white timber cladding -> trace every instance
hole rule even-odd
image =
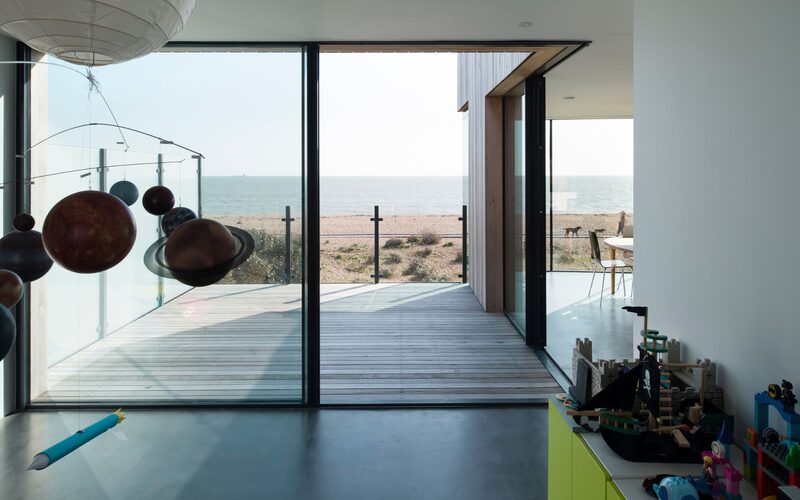
[[[462,53],[458,55],[458,97],[457,108],[461,110],[469,108],[468,127],[468,222],[468,281],[483,308],[487,310],[494,310],[493,304],[502,304],[502,297],[490,301],[487,297],[487,256],[486,247],[487,237],[502,238],[502,227],[489,227],[487,232],[486,209],[486,95],[503,80],[532,53],[526,52],[505,52],[503,53]],[[490,258],[501,258],[501,254]]]

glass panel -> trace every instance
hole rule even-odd
[[[140,198],[130,208],[137,225],[137,241],[124,261],[104,273],[83,275],[68,272],[57,265],[32,288],[32,398],[34,402],[302,402],[303,393],[303,231],[303,59],[301,50],[286,48],[278,52],[159,52],[125,63],[91,70],[104,100],[82,75],[86,69],[65,64],[34,66],[32,109],[32,142],[72,127],[78,127],[47,141],[33,151],[31,159],[34,175],[78,170],[37,180],[32,189],[32,211],[40,225],[53,205],[63,197],[83,189],[107,189],[123,179],[137,186]],[[171,189],[176,204],[230,227],[235,236],[246,232],[255,240],[252,255],[215,284],[196,288],[150,271],[144,258],[162,237],[161,218],[145,211],[141,199],[147,189],[160,184]],[[195,255],[210,256],[212,247],[202,247]],[[105,151],[105,169],[98,170],[101,149]],[[287,239],[286,206],[291,210]],[[202,152],[201,164],[197,154],[178,143]],[[124,128],[112,126],[116,118]],[[236,245],[241,255],[246,245]],[[112,117],[104,101],[113,107]]]
[[[520,87],[516,90],[519,95],[511,95],[504,97],[504,235],[505,242],[504,247],[505,284],[504,307],[509,318],[524,334],[526,321],[525,291],[525,155],[524,88]]]
[[[199,179],[197,169],[197,160],[187,153],[181,155],[161,153],[161,185],[165,186],[171,190],[175,198],[175,206],[188,208],[198,216],[200,208],[198,198],[198,185]],[[158,304],[162,305],[167,302],[190,290],[190,287],[176,280],[170,279],[160,279],[159,290],[162,296],[158,298]],[[159,237],[165,234],[162,227],[159,227],[162,218],[151,217],[156,227],[156,232]]]
[[[551,178],[552,190],[549,207],[553,230],[548,241],[552,250],[552,268],[547,277],[547,335],[548,351],[566,373],[572,374],[572,351],[577,336],[591,339],[594,359],[624,359],[633,356],[631,335],[633,318],[620,307],[631,304],[632,268],[615,268],[613,288],[610,268],[606,271],[593,259],[589,231],[595,231],[601,258],[606,261],[617,260],[633,266],[633,256],[619,251],[613,253],[605,239],[623,235],[621,224],[624,211],[624,226],[633,227],[633,165],[632,120],[609,120],[552,120],[552,157]],[[576,334],[575,325],[581,325],[580,333]]]
[[[158,161],[157,154],[114,150],[106,150],[106,191],[110,190],[117,182],[126,181],[133,183],[139,191],[140,200],[129,207],[137,224],[137,237],[133,248],[124,261],[106,272],[106,335],[110,334],[159,306],[159,279],[144,266],[144,256],[147,249],[159,236],[158,228],[159,220],[144,210],[141,201],[141,196],[147,188],[158,183]]]
[[[38,342],[46,341],[46,345],[39,345],[37,353],[41,356],[35,366],[40,369],[56,364],[98,340],[102,334],[99,321],[100,317],[99,297],[100,283],[99,275],[73,273],[55,264],[45,276],[31,284],[32,307],[31,316],[31,328],[38,333],[35,337]],[[32,151],[32,176],[42,176],[82,167],[88,170],[56,176],[35,179],[31,185],[32,213],[36,221],[35,230],[41,231],[43,222],[51,206],[69,194],[89,189],[97,190],[99,183],[97,167],[99,156],[98,150],[85,148],[54,144]]]

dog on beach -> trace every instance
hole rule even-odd
[[[574,236],[578,236],[579,231],[581,228],[581,226],[575,226],[577,227],[565,228],[565,236],[569,236],[571,233],[574,238]]]
[[[605,233],[606,230],[602,228],[601,228],[593,230],[598,234],[602,234]]]

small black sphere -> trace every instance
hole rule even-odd
[[[139,194],[138,189],[132,182],[125,180],[117,182],[111,186],[109,193],[115,196],[124,202],[127,206],[131,206],[138,200]]]
[[[175,207],[167,212],[163,217],[161,223],[164,234],[168,236],[171,235],[174,230],[182,224],[189,221],[197,218],[196,214],[191,210],[185,207]]]
[[[19,231],[27,231],[32,230],[35,225],[35,220],[30,214],[24,213],[19,213],[13,220],[12,224],[14,228]]]
[[[146,190],[142,198],[142,204],[146,211],[154,215],[163,215],[173,208],[175,201],[173,193],[167,188],[163,186],[154,186]]]

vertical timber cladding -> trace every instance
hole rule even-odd
[[[468,273],[468,282],[484,309],[490,312],[501,312],[503,307],[502,294],[502,135],[486,134],[486,130],[502,132],[502,98],[486,96],[517,67],[530,56],[531,52],[459,53],[458,58],[459,86],[458,109],[469,109],[468,128],[468,200],[468,254],[470,258]],[[492,161],[487,164],[487,154],[491,155]]]
[[[468,198],[469,214],[468,222],[470,263],[468,281],[479,301],[487,312],[499,312],[503,311],[503,272],[502,197],[503,145],[502,130],[502,96],[532,75],[541,75],[587,43],[581,42],[555,42],[538,46],[533,42],[524,51],[466,52],[458,55],[458,110],[469,110],[468,152],[469,178]]]

